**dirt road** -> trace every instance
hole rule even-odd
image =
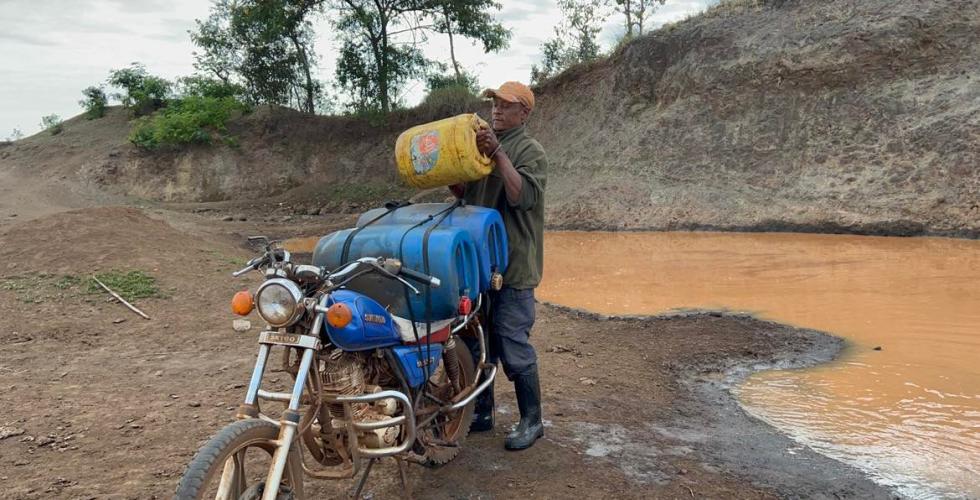
[[[237,282],[228,276],[250,253],[239,245],[245,234],[312,234],[348,224],[350,216],[310,217],[292,222],[221,221],[222,215],[115,207],[64,212],[0,226],[0,409],[0,498],[161,498],[170,496],[185,464],[204,440],[233,418],[253,361],[257,323],[249,334],[232,332],[228,300],[237,289],[256,284],[256,277]],[[842,346],[835,338],[748,318],[703,314],[695,317],[641,320],[599,319],[541,304],[533,339],[540,355],[547,424],[546,439],[527,452],[509,453],[502,449],[502,436],[517,417],[511,387],[498,383],[499,425],[494,434],[472,435],[461,458],[441,469],[410,469],[417,496],[424,498],[793,497],[884,497],[888,495],[852,469],[804,449],[743,413],[725,389],[755,364],[808,364],[831,358]],[[153,319],[145,322],[122,307],[63,278],[113,270],[142,270],[158,280],[163,296],[137,302]],[[398,496],[389,464],[374,472],[368,491],[377,499]],[[322,498],[344,494],[350,482],[312,484]]]

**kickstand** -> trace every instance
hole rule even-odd
[[[362,491],[372,467],[377,460],[376,458],[370,458],[368,463],[361,477],[351,498],[358,500],[360,500]]]
[[[398,467],[401,484],[403,492],[403,497],[407,500],[412,500],[412,491],[408,480],[405,461],[402,458],[394,457]]]
[[[404,498],[407,500],[412,500],[412,492],[408,480],[405,461],[401,458],[393,457],[397,464]],[[368,463],[357,484],[356,488],[351,497],[356,500],[360,500],[362,492],[372,467],[379,459],[375,458],[370,458]]]

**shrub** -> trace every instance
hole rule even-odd
[[[147,115],[165,106],[173,85],[165,79],[149,74],[143,65],[139,63],[134,63],[128,68],[110,71],[108,83],[125,91],[125,93],[114,94],[125,107],[132,109],[137,116]]]
[[[82,91],[82,95],[86,98],[78,102],[86,111],[86,118],[90,120],[102,117],[104,116],[107,104],[107,96],[101,87],[90,86]]]
[[[18,128],[13,128],[13,129],[10,135],[6,140],[10,142],[14,142],[19,140],[23,138],[24,136],[23,132]]]
[[[63,130],[63,123],[60,117],[56,114],[53,114],[42,117],[41,122],[42,128],[54,135],[60,134]]]
[[[458,78],[454,75],[450,74],[431,74],[426,78],[427,87],[430,93],[440,89],[452,87],[462,87],[468,89],[471,94],[476,95],[480,92],[479,83],[477,77],[467,72],[462,72]]]
[[[212,97],[189,96],[175,101],[167,107],[150,116],[140,119],[130,133],[130,142],[145,149],[155,149],[162,146],[174,146],[188,144],[210,144],[217,139],[229,144],[234,144],[234,139],[224,134],[227,122],[235,113],[247,112],[249,108],[233,97],[216,98]]]
[[[438,119],[463,113],[476,111],[480,104],[480,100],[474,94],[468,86],[455,84],[432,90],[415,109],[419,114],[421,119]]]

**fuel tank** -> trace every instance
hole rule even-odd
[[[328,302],[328,306],[341,302],[348,306],[352,313],[352,319],[349,324],[341,328],[336,328],[325,322],[325,329],[330,341],[335,345],[346,351],[359,351],[392,346],[401,344],[401,340],[392,322],[391,316],[385,308],[376,301],[362,294],[348,290],[339,290],[332,293]]]

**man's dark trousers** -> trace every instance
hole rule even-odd
[[[534,289],[517,289],[506,287],[490,295],[491,306],[489,310],[488,361],[492,363],[500,361],[507,377],[514,382],[516,394],[522,417],[517,429],[509,435],[506,444],[509,449],[522,449],[531,445],[541,434],[540,390],[538,381],[536,352],[529,342],[529,336],[535,320],[535,310]],[[472,431],[484,431],[493,428],[493,387],[489,387],[477,400]],[[470,342],[471,351],[476,358],[479,347]]]

